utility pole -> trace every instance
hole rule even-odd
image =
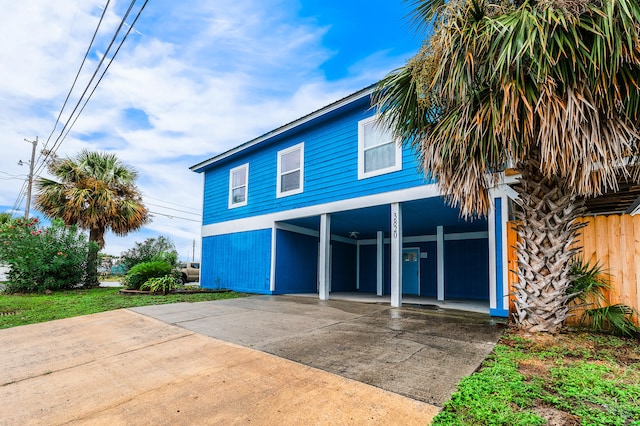
[[[195,247],[196,241],[197,240],[193,239],[192,250],[192,262],[196,261],[195,260]]]
[[[38,142],[38,136],[35,141],[31,141],[24,139],[27,142],[32,144],[32,149],[31,160],[29,164],[30,169],[28,179],[28,186],[26,203],[25,214],[25,219],[29,219],[31,197],[32,195],[33,174],[35,163],[35,157],[36,149]]]

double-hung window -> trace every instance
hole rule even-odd
[[[402,169],[402,149],[393,136],[392,131],[379,124],[375,116],[370,118],[363,120],[358,123],[358,178],[362,179],[388,173]]]
[[[277,197],[282,197],[303,192],[304,172],[304,142],[278,152],[277,169]]]
[[[230,170],[229,187],[229,208],[233,208],[247,205],[248,189],[248,179],[249,165],[248,163],[234,168]]]

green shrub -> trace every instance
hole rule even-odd
[[[170,291],[175,289],[177,285],[175,277],[168,275],[167,276],[149,279],[145,283],[140,286],[140,290],[148,290],[154,292],[163,292],[161,293],[166,294]]]
[[[89,243],[85,235],[74,226],[66,227],[62,220],[54,220],[49,228],[39,226],[37,218],[27,220],[20,218],[3,224],[0,228],[0,260],[11,268],[7,275],[8,279],[5,291],[9,293],[19,293],[41,292],[47,290],[72,289],[83,281],[86,271],[86,265]]]
[[[159,278],[172,274],[172,267],[169,263],[162,261],[152,261],[150,262],[146,262],[140,263],[131,268],[127,273],[124,280],[125,285],[128,289],[139,290],[142,285],[152,278]]]
[[[600,263],[591,264],[590,262],[585,262],[580,258],[576,258],[571,265],[572,282],[567,290],[571,309],[584,308],[580,321],[582,325],[588,326],[595,331],[626,335],[631,337],[636,336],[640,333],[640,328],[635,324],[634,319],[639,314],[634,308],[621,304],[609,305],[604,292],[611,290],[610,279],[610,274],[603,269]]]

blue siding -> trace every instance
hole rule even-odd
[[[445,299],[464,299],[489,300],[488,239],[470,239],[472,240],[445,241],[444,251],[445,255]]]
[[[203,245],[202,250],[203,254],[201,276],[201,286],[207,288],[226,288],[242,292],[270,294],[271,236],[271,229],[261,230],[207,237],[203,238]]]
[[[359,291],[372,293],[376,293],[377,289],[376,287],[377,281],[376,256],[377,250],[376,245],[362,245],[360,248],[360,270]]]
[[[317,293],[318,238],[314,237],[282,230],[277,230],[276,239],[276,266],[275,283],[276,281],[275,293],[279,294],[290,293]]]
[[[423,185],[426,181],[418,169],[415,153],[408,147],[403,148],[403,170],[358,181],[357,163],[358,145],[358,121],[373,115],[366,102],[358,104],[356,108],[339,115],[320,120],[313,125],[263,143],[260,148],[241,153],[206,170],[204,188],[204,225],[302,207]],[[277,152],[304,141],[304,193],[276,198]],[[229,169],[249,162],[248,202],[246,206],[228,209]]]
[[[356,245],[332,241],[332,265],[331,292],[351,292],[356,291],[356,253],[357,249]]]

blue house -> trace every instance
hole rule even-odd
[[[486,311],[496,316],[508,316],[506,229],[508,211],[507,192],[499,187],[491,191],[494,207],[487,219],[462,220],[457,209],[447,205],[433,181],[421,172],[414,152],[408,147],[401,147],[386,129],[376,124],[375,111],[370,107],[373,88],[369,87],[230,150],[191,167],[193,171],[204,174],[201,286],[206,287],[223,287],[243,292],[267,294],[317,293],[323,301],[340,292],[360,292],[390,296],[391,306],[401,306],[404,295],[419,296],[442,301],[454,299],[486,301]]]

